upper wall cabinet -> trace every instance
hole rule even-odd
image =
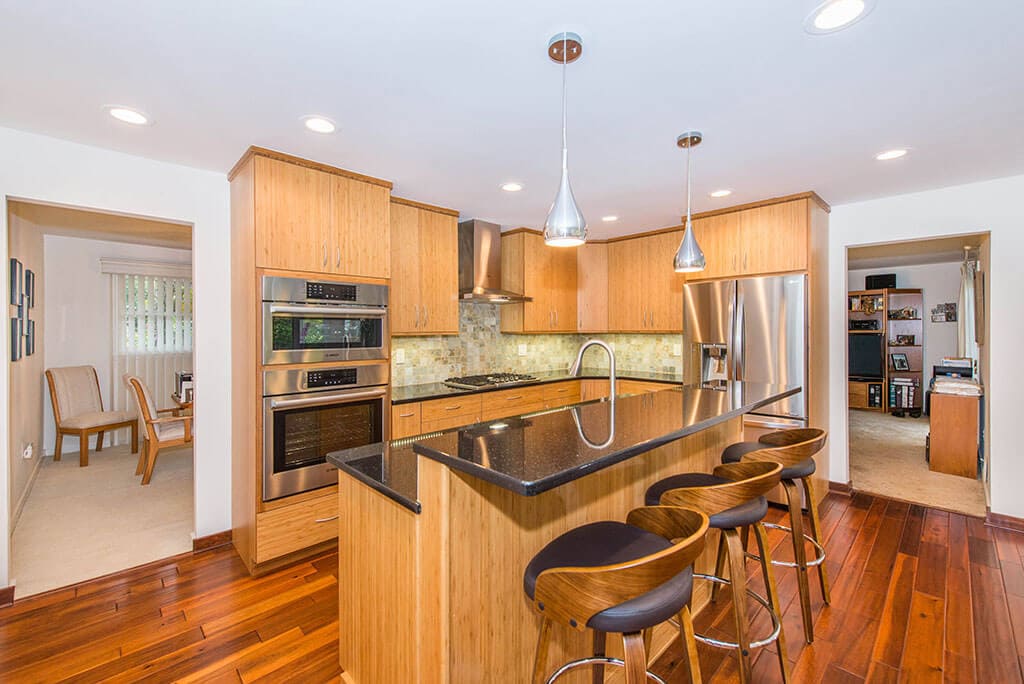
[[[389,183],[352,174],[347,175],[256,153],[254,157],[254,214],[257,267],[381,278],[388,278],[390,273]]]
[[[681,230],[615,241],[607,245],[608,332],[680,332],[682,328],[682,289],[686,279],[684,275],[674,272],[672,262],[682,236]]]
[[[803,197],[798,199],[732,212],[697,218],[693,222],[696,237],[706,257],[707,267],[703,272],[691,274],[689,280],[706,280],[808,270],[809,223],[811,198]]]
[[[577,254],[575,248],[548,247],[539,233],[524,230],[502,235],[502,288],[514,292],[520,292],[532,298],[531,302],[501,305],[501,328],[503,332],[528,333],[576,332],[577,327]]]
[[[591,242],[576,248],[577,270],[577,330],[581,332],[608,332],[608,305],[608,244]]]
[[[392,240],[391,269],[391,330],[393,335],[425,335],[458,334],[458,275],[457,212],[392,198],[390,214]]]

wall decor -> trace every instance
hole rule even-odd
[[[27,327],[25,335],[25,356],[33,355],[35,350],[35,320],[27,320]]]
[[[35,298],[34,294],[35,286],[35,275],[32,270],[26,269],[25,271],[24,286],[24,292],[27,308],[35,308]]]
[[[895,335],[895,346],[916,346],[916,335],[911,335],[905,334],[903,335]]]
[[[910,369],[909,362],[906,354],[900,353],[894,353],[889,355],[894,369],[898,371],[909,371]]]
[[[957,322],[957,311],[958,305],[955,303],[946,303],[938,304],[931,309],[931,318],[932,322]]]
[[[21,303],[23,271],[23,267],[20,261],[15,258],[10,258],[9,287],[10,294],[9,299],[10,304],[16,306]]]
[[[21,320],[13,316],[10,321],[11,362],[15,362],[21,359],[22,342],[21,327]]]

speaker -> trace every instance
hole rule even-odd
[[[869,275],[865,277],[865,289],[869,290],[893,288],[896,288],[896,278],[895,274],[877,274],[875,275]]]

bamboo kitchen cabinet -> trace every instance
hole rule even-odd
[[[531,297],[533,301],[501,305],[501,331],[511,333],[550,333],[577,332],[577,259],[576,248],[551,247],[545,244],[540,232],[528,229],[518,229],[502,234],[502,289],[519,292]]]
[[[458,242],[457,211],[392,197],[390,214],[392,241],[391,264],[390,321],[392,335],[457,335],[459,330],[458,275]]]
[[[667,231],[644,236],[610,241],[608,245],[608,332],[682,332],[682,290],[687,277],[673,271],[672,261],[682,236],[682,231]]]
[[[608,243],[589,242],[576,248],[577,266],[577,314],[578,318],[577,331],[582,332],[606,332],[608,328],[608,300],[609,296],[608,285]]]

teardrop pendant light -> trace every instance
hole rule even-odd
[[[683,238],[674,258],[674,271],[683,273],[704,271],[706,264],[705,257],[695,238],[691,220],[691,188],[690,165],[690,150],[702,142],[702,134],[697,131],[687,131],[677,137],[677,146],[687,149],[686,185],[687,195],[686,220]]]
[[[583,244],[587,238],[586,221],[575,200],[569,179],[567,164],[566,123],[566,66],[580,57],[582,53],[582,40],[577,34],[566,32],[555,35],[549,42],[548,53],[552,60],[562,65],[562,163],[559,187],[544,224],[544,240],[547,245],[559,247],[571,247]]]

